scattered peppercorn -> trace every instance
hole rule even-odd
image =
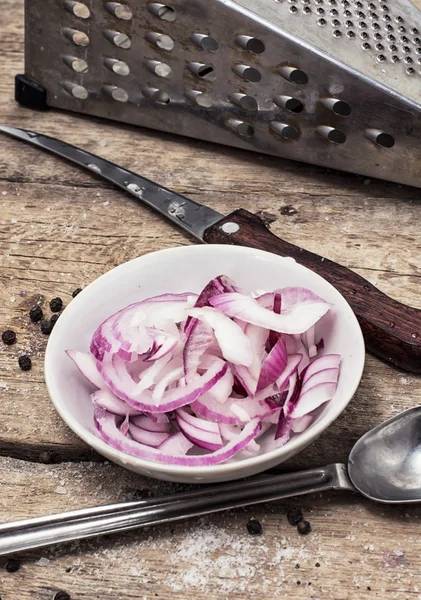
[[[19,560],[15,558],[10,558],[7,560],[6,567],[6,571],[10,573],[13,573],[19,570],[21,565],[20,560]]]
[[[50,319],[51,326],[54,327],[54,326],[58,320],[60,316],[60,314],[53,314]]]
[[[49,335],[51,332],[53,328],[53,325],[50,320],[44,320],[42,321],[41,322],[41,332],[46,335]]]
[[[296,584],[299,585],[301,584],[301,581],[297,581]]]
[[[69,594],[67,592],[63,591],[58,591],[55,595],[53,600],[71,600],[71,598]]]
[[[3,343],[7,345],[11,345],[15,343],[16,341],[16,333],[11,330],[7,330],[2,333],[2,339]]]
[[[315,565],[315,567],[318,567],[316,568],[320,567],[320,563],[318,562],[316,562]]]
[[[75,298],[82,290],[82,288],[79,288],[75,289],[73,293],[72,292],[72,297]]]
[[[252,518],[248,521],[247,525],[247,529],[249,534],[254,535],[258,535],[262,534],[263,530],[263,528],[261,522],[256,519]]]
[[[300,567],[300,564],[296,564],[295,567],[297,569],[301,568]]]
[[[369,586],[367,586],[367,590],[370,591],[371,591],[371,587]]]
[[[297,530],[299,534],[303,535],[307,535],[311,530],[311,526],[309,522],[307,521],[300,521],[297,526]]]
[[[27,355],[23,355],[19,357],[18,362],[20,367],[22,371],[28,371],[32,368],[32,363],[31,358]]]
[[[52,312],[59,312],[62,310],[63,306],[63,302],[61,298],[58,297],[51,300],[49,305]]]
[[[37,305],[32,308],[29,313],[30,318],[33,323],[39,322],[43,317],[43,312],[40,306]]]
[[[299,508],[294,507],[294,508],[289,509],[287,513],[287,519],[290,524],[294,526],[299,524],[298,523],[303,520],[303,514],[301,509]]]

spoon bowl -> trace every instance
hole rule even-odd
[[[350,454],[348,464],[348,474],[354,487],[365,496],[375,501],[386,503],[411,503],[421,501],[421,406],[406,410],[374,428],[362,436],[355,444]]]

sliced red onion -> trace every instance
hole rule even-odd
[[[152,392],[146,390],[139,394],[136,385],[130,377],[127,372],[124,361],[114,356],[111,367],[108,365],[99,364],[100,371],[105,381],[112,391],[120,398],[136,409],[146,412],[157,412],[162,413],[174,410],[193,402],[202,394],[210,390],[224,375],[228,369],[228,365],[220,361],[213,366],[203,375],[196,378],[184,387],[180,387],[166,392],[162,398],[160,403],[154,403],[152,397]]]
[[[233,365],[233,371],[248,396],[253,396],[256,392],[258,381],[260,375],[265,352],[265,346],[268,335],[268,331],[263,328],[255,325],[245,324],[244,333],[249,340],[253,355],[252,361],[249,367],[238,365]]]
[[[225,359],[233,364],[248,366],[252,363],[253,357],[252,349],[249,340],[238,325],[232,320],[211,307],[205,307],[201,308],[193,308],[188,311],[188,315],[203,321],[211,327]]]
[[[185,436],[197,446],[206,450],[215,451],[221,449],[223,446],[223,442],[220,434],[218,425],[209,423],[201,419],[192,416],[180,409],[176,413],[176,418],[178,426]],[[212,432],[210,425],[212,425],[214,429]]]
[[[219,403],[225,403],[229,397],[232,392],[233,388],[234,380],[232,372],[229,366],[224,376],[219,379],[215,384],[207,393]]]
[[[331,368],[322,370],[315,373],[309,377],[305,378],[302,388],[301,393],[303,394],[311,389],[315,386],[321,383],[337,383],[338,378],[339,374],[339,368]]]
[[[286,288],[280,291],[282,299],[282,313],[278,315],[272,311],[263,307],[252,297],[236,293],[227,293],[211,298],[210,302],[212,306],[227,315],[280,333],[301,334],[314,325],[332,306],[305,288]]]
[[[267,431],[262,447],[264,451],[286,444],[291,434],[303,432],[312,422],[314,410],[334,396],[339,373],[340,355],[316,356],[322,344],[315,341],[315,325],[331,306],[307,289],[290,287],[268,293],[244,294],[227,277],[219,276],[210,282],[198,296],[191,294],[166,294],[133,304],[119,311],[103,322],[92,338],[91,355],[69,354],[83,374],[100,389],[92,395],[96,425],[102,438],[115,448],[139,457],[169,464],[203,466],[221,463],[238,454],[240,459],[261,451],[255,438]],[[276,429],[274,439],[268,429],[274,425]]]
[[[178,457],[185,456],[190,449],[195,445],[181,432],[177,432],[169,437],[167,440],[162,443],[159,449],[163,458],[167,455]],[[164,460],[159,460],[155,459],[158,462],[167,462]],[[177,461],[174,462],[171,464],[177,464]]]
[[[105,382],[98,370],[95,358],[90,354],[75,350],[67,350],[66,353],[69,356],[83,376],[94,386],[100,389],[106,389],[107,387]]]
[[[282,338],[279,338],[266,358],[263,363],[257,385],[256,391],[258,392],[275,383],[286,369],[288,361],[288,358],[285,344]]]
[[[301,395],[292,413],[293,418],[299,418],[313,411],[324,403],[332,399],[335,393],[337,385],[336,382],[327,382],[323,383],[319,383]]]
[[[159,414],[155,416],[160,418],[157,420],[153,420],[150,415],[145,415],[135,416],[131,418],[131,422],[137,427],[150,432],[169,433],[170,427],[169,421],[167,416]]]
[[[184,368],[181,366],[174,368],[164,375],[162,377],[157,384],[156,384],[152,393],[152,398],[154,402],[159,402],[161,401],[166,389],[172,384],[177,382],[183,377],[184,373]]]
[[[303,417],[296,419],[292,419],[291,422],[291,431],[295,433],[300,433],[306,430],[312,422],[313,418],[311,415],[304,415]]]
[[[177,446],[171,438],[164,442],[159,449],[154,449],[124,437],[120,432],[117,425],[118,417],[98,408],[95,412],[95,424],[103,440],[116,449],[139,458],[163,463],[183,466],[202,467],[218,464],[226,461],[245,448],[261,431],[261,424],[257,419],[246,424],[241,433],[234,439],[219,450],[212,453],[198,456],[183,456],[175,454]]]
[[[165,442],[171,435],[167,432],[149,431],[136,426],[132,423],[129,423],[128,430],[133,440],[142,444],[156,448]]]
[[[221,424],[222,423],[234,425],[241,424],[241,420],[232,412],[230,407],[238,400],[234,398],[228,398],[226,402],[221,403],[216,400],[208,393],[200,396],[195,402],[191,404],[191,407],[196,414],[210,421]]]
[[[96,405],[116,415],[125,416],[136,416],[140,414],[140,411],[130,406],[125,402],[119,398],[110,390],[107,388],[102,390],[99,390],[91,394],[91,399],[94,405]]]
[[[185,379],[187,383],[197,374],[197,370],[202,356],[215,340],[212,328],[205,322],[194,319],[189,330],[183,353]]]

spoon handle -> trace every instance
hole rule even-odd
[[[355,490],[348,477],[345,465],[333,464],[320,468],[277,475],[260,476],[249,480],[204,487],[197,491],[181,493],[135,502],[124,503],[92,508],[0,525],[0,555],[4,555],[51,545],[123,531],[154,524],[163,523],[259,503],[277,500],[288,497],[334,489]]]

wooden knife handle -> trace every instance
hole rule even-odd
[[[363,333],[368,351],[393,365],[413,373],[421,373],[421,311],[398,302],[383,293],[359,275],[345,267],[282,240],[270,232],[259,217],[240,208],[206,230],[203,240],[207,243],[213,243],[239,245],[265,250],[283,256],[288,256],[320,275],[332,284],[347,300],[357,317]],[[237,224],[238,230],[234,231]]]

